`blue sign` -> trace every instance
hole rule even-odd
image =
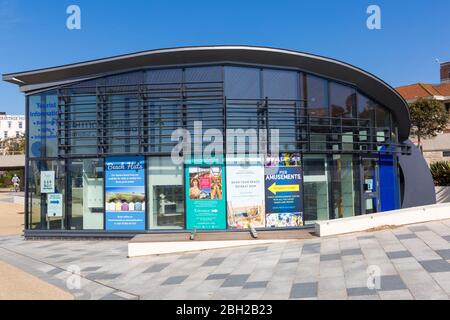
[[[58,126],[57,122],[58,118],[58,97],[55,95],[39,96],[31,96],[29,100],[29,112],[28,116],[29,122],[29,148],[30,156],[35,157],[48,157],[57,156]]]
[[[145,205],[146,201],[145,196],[145,162],[144,157],[111,157],[106,159],[105,166],[105,183],[106,201],[105,205],[106,211],[106,230],[119,231],[141,231],[145,230]]]
[[[292,167],[284,167],[281,166],[277,167],[270,167],[265,169],[265,192],[266,214],[300,214],[302,211],[301,190],[302,184],[302,176],[301,167],[296,166]]]

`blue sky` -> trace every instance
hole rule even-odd
[[[204,0],[134,0],[122,1],[100,0],[38,0],[0,0],[0,74],[52,66],[132,52],[158,48],[191,45],[222,44],[243,44],[279,47],[319,54],[348,62],[375,74],[394,86],[418,82],[439,82],[439,67],[435,59],[450,61],[449,20],[450,4],[449,0],[375,0],[371,1],[359,0],[334,1],[328,0],[263,0],[228,0],[224,1]],[[24,113],[24,98],[15,85],[0,83],[0,110],[11,114]],[[82,12],[82,30],[70,31],[66,28],[66,8],[72,4],[80,5]],[[382,30],[371,31],[366,28],[366,8],[372,4],[380,5],[382,12]]]

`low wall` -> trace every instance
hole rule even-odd
[[[321,237],[365,231],[372,229],[388,226],[399,226],[434,221],[450,219],[450,203],[444,203],[435,205],[425,206],[405,209],[380,213],[326,221],[317,222],[315,226],[315,234]]]
[[[437,187],[435,188],[436,192],[437,203],[450,203],[450,187]]]

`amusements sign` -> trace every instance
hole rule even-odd
[[[265,172],[265,193],[266,215],[266,228],[298,227],[303,225],[302,198],[301,199],[302,177],[301,167],[296,162],[294,157],[282,156],[280,160],[272,161],[266,165]]]
[[[187,225],[187,229],[192,230],[222,230],[226,229],[226,223],[224,171],[222,165],[203,166],[191,165],[186,165],[186,187]]]
[[[105,168],[106,177],[105,181],[106,201],[105,205],[106,211],[106,230],[117,231],[140,231],[145,230],[145,164],[144,157],[112,157],[106,159]]]
[[[265,228],[265,215],[264,170],[264,164],[257,165],[244,166],[237,164],[227,164],[227,198],[228,220],[228,227],[238,229],[247,229],[253,226],[255,228]]]

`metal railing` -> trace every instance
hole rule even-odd
[[[356,154],[379,153],[411,153],[409,146],[397,143],[393,128],[377,128],[372,120],[358,118],[340,109],[332,115],[314,115],[315,109],[309,110],[305,100],[257,99],[232,99],[224,96],[223,82],[193,82],[187,83],[141,84],[94,87],[61,88],[59,92],[58,115],[59,153],[60,157],[97,156],[120,154],[142,154],[147,155],[169,153],[178,142],[171,140],[172,131],[183,128],[193,132],[195,121],[202,121],[202,130],[215,129],[220,130],[224,135],[227,129],[260,130],[279,130],[280,151],[311,153],[352,153]],[[271,149],[258,151],[270,153]],[[224,153],[227,146],[224,142]],[[266,148],[270,148],[269,140]]]

